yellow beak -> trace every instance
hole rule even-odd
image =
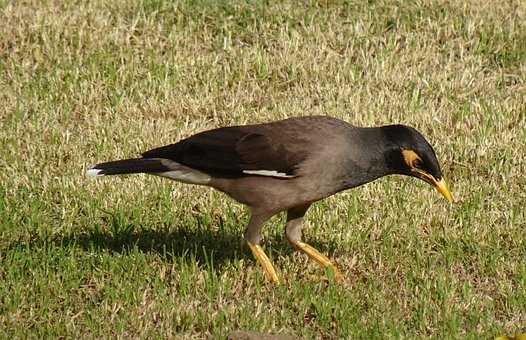
[[[442,194],[450,203],[453,203],[453,199],[452,195],[449,190],[443,178],[441,180],[437,182],[436,179],[433,184],[438,192]]]
[[[436,190],[446,198],[450,203],[454,202],[452,195],[449,190],[443,178],[438,181],[431,175],[419,169],[415,169],[413,170],[416,174],[416,175],[425,181],[434,186]]]

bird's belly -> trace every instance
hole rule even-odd
[[[238,178],[234,180],[226,179],[213,179],[210,185],[216,189],[224,192],[237,201],[248,206],[274,212],[282,211],[297,206],[314,202],[329,196],[335,192],[322,183],[311,181],[307,181],[301,178],[283,179],[253,176],[242,178]]]
[[[319,195],[312,195],[298,178],[290,179],[283,179],[254,176],[243,177],[234,180],[214,178],[210,185],[216,189],[224,192],[237,201],[248,206],[274,212],[282,211],[292,207],[315,201],[323,197],[317,198]]]

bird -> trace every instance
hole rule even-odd
[[[261,266],[267,279],[273,283],[281,283],[276,270],[261,246],[263,225],[273,216],[286,211],[285,236],[290,245],[333,273],[335,279],[339,281],[344,278],[337,266],[326,256],[301,239],[304,216],[313,203],[345,190],[357,187],[388,175],[404,175],[420,179],[432,186],[452,204],[453,197],[447,186],[434,149],[421,133],[411,127],[399,124],[374,127],[360,127],[330,116],[302,116],[271,122],[247,125],[221,127],[198,133],[175,143],[145,151],[140,157],[106,162],[93,165],[85,173],[89,176],[100,176],[144,173],[159,176],[180,182],[211,187],[224,193],[249,208],[250,216],[244,235],[244,240]]]

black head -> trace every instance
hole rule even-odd
[[[444,181],[441,169],[434,150],[424,137],[416,129],[403,125],[392,125],[382,127],[381,130],[387,145],[387,151],[385,154],[385,162],[389,169],[394,173],[406,175],[419,178],[434,186],[442,195],[451,202],[452,197]]]

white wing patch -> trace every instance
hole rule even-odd
[[[270,177],[288,178],[292,178],[296,176],[290,175],[285,174],[287,173],[283,173],[273,170],[243,170],[243,173],[253,175],[265,176]]]

